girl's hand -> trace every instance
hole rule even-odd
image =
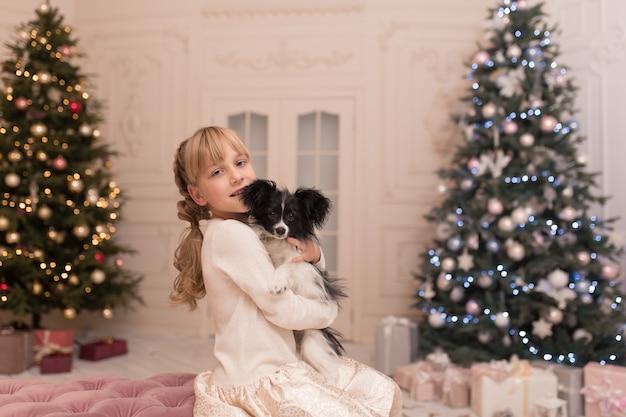
[[[314,263],[314,264],[320,261],[321,255],[321,249],[318,243],[314,240],[300,241],[294,238],[288,237],[287,241],[298,248],[300,252],[300,256],[298,256],[292,259],[292,262],[298,262],[302,261]]]

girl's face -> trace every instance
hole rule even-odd
[[[208,207],[211,211],[213,216],[217,218],[242,220],[248,209],[242,202],[242,193],[245,187],[255,180],[256,176],[251,162],[246,155],[238,154],[232,147],[227,147],[224,159],[219,162],[208,161],[208,165],[201,170],[195,185],[188,185],[188,191],[193,200],[199,205]]]

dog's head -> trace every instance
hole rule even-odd
[[[243,191],[243,201],[249,209],[248,214],[252,217],[254,222],[261,226],[270,234],[277,238],[293,237],[299,240],[307,239],[313,237],[316,229],[322,227],[331,211],[331,201],[314,188],[298,188],[293,194],[285,189],[278,189],[275,182],[267,180],[256,180]]]

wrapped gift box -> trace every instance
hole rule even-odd
[[[73,353],[61,353],[49,355],[42,357],[39,365],[41,374],[57,373],[70,372],[72,368]]]
[[[583,369],[578,367],[541,361],[531,361],[532,367],[537,367],[552,372],[556,375],[558,382],[558,397],[566,401],[566,406],[568,417],[579,417],[584,416],[584,399],[581,391],[583,387]]]
[[[469,369],[452,365],[445,368],[441,391],[441,398],[444,404],[451,408],[464,408],[470,406],[470,393],[471,389],[470,384],[471,378],[471,374]]]
[[[399,386],[401,388],[409,392],[409,397],[417,401],[434,401],[436,398],[437,382],[434,373],[430,364],[424,361],[419,361],[398,367],[394,373],[393,378]],[[439,372],[443,376],[443,372]]]
[[[626,367],[615,365],[604,365],[594,362],[590,362],[583,367],[583,375],[584,386],[582,390],[584,398],[584,413],[585,417],[609,417],[619,415],[623,415],[626,410]]]
[[[34,363],[39,364],[42,358],[45,356],[56,354],[68,354],[74,352],[74,331],[70,329],[46,330],[48,329],[36,329],[34,332]]]
[[[418,358],[418,323],[407,318],[401,318],[393,316],[388,316],[376,327],[376,342],[375,346],[376,354],[376,368],[383,373],[392,376],[396,369],[400,366],[412,363]]]
[[[33,365],[33,347],[34,339],[32,331],[26,330],[13,330],[13,328],[5,328],[0,333],[0,374],[18,374],[29,368]]]
[[[479,363],[471,366],[471,407],[479,417],[492,417],[495,413],[510,410],[515,417],[531,417],[535,402],[541,398],[557,397],[558,384],[556,376],[551,372],[537,368],[531,367],[529,362],[513,359],[509,361],[493,361],[486,363]]]
[[[127,353],[127,341],[119,339],[108,338],[82,345],[81,344],[79,356],[80,359],[95,360],[99,360]]]

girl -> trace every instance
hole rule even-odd
[[[289,291],[276,295],[267,290],[274,271],[271,261],[263,245],[252,229],[245,223],[247,209],[241,199],[242,190],[256,178],[248,150],[234,131],[219,127],[207,127],[199,130],[179,145],[174,162],[175,181],[183,198],[178,204],[178,218],[191,223],[183,234],[175,255],[174,267],[179,271],[171,298],[175,304],[185,304],[192,310],[196,308],[198,299],[207,295],[215,330],[214,354],[219,364],[214,370],[201,373],[195,379],[194,417],[245,416],[275,417],[280,416],[395,416],[401,414],[401,396],[398,386],[390,379],[377,371],[346,357],[337,381],[331,385],[311,367],[297,357],[293,330],[312,328],[320,329],[330,326],[338,314],[337,303],[302,298]],[[320,247],[313,241],[303,242],[292,240],[301,250],[301,255],[293,261],[311,261],[322,267],[324,263]],[[208,220],[204,233],[200,229],[200,220]]]

